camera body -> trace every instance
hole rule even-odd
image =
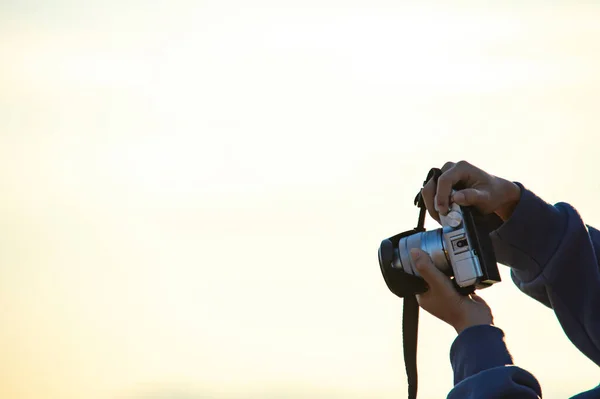
[[[501,280],[492,244],[489,234],[502,223],[496,215],[483,215],[474,208],[460,206],[454,203],[446,215],[440,215],[441,228],[428,231],[423,228],[425,208],[419,193],[416,200],[422,208],[418,227],[381,241],[378,255],[380,267],[388,288],[395,294],[401,297],[426,291],[426,285],[417,270],[410,254],[411,248],[419,248],[428,253],[436,267],[451,278],[459,292],[463,294],[471,293],[476,289],[486,288]]]
[[[420,191],[413,202],[420,208],[417,227],[383,240],[378,251],[379,265],[388,288],[396,295],[404,299],[402,330],[403,350],[408,382],[408,399],[415,399],[417,394],[417,352],[419,305],[415,295],[427,291],[427,285],[418,272],[410,254],[411,248],[419,248],[428,253],[436,267],[450,277],[460,295],[468,295],[478,289],[485,288],[501,281],[492,243],[489,234],[502,224],[502,220],[495,214],[483,215],[475,208],[452,204],[448,213],[440,216],[441,228],[426,231],[424,227],[426,208]],[[440,169],[432,168],[423,185],[433,178],[436,183],[442,173]],[[462,188],[459,183],[453,188],[457,190]]]

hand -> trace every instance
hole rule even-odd
[[[439,270],[435,266],[427,253],[419,249],[413,248],[411,252],[417,270],[426,282],[428,286],[428,291],[422,294],[417,295],[417,300],[420,306],[428,312],[438,318],[453,326],[458,333],[469,327],[477,325],[493,325],[493,319],[491,310],[484,300],[475,294],[468,296],[460,295],[449,278]]]
[[[463,206],[474,206],[484,214],[495,213],[504,221],[508,220],[512,214],[520,198],[520,187],[512,182],[489,174],[465,161],[461,161],[457,163],[447,162],[442,168],[442,173],[436,184],[431,178],[422,189],[423,199],[430,215],[440,223],[439,214],[447,215],[451,201]],[[451,196],[453,187],[460,182],[467,188],[457,191]]]

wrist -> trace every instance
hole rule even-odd
[[[495,213],[505,222],[510,218],[515,209],[519,202],[521,194],[521,190],[518,185],[510,181],[502,179],[502,191],[504,194],[504,200],[501,206],[496,209]]]
[[[470,327],[481,325],[489,325],[493,326],[494,325],[492,316],[484,316],[482,317],[473,317],[458,321],[452,324],[458,335],[459,334],[466,329]]]

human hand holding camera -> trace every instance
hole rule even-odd
[[[504,221],[508,220],[512,214],[520,198],[520,188],[516,184],[505,179],[494,176],[464,161],[455,163],[447,162],[441,169],[442,173],[437,180],[431,178],[421,191],[427,210],[434,219],[440,222],[440,215],[446,215],[450,209],[452,203],[464,206],[472,206],[476,208],[483,214],[495,213]],[[428,254],[420,249],[415,248],[411,250],[411,255],[419,273],[427,283],[428,291],[417,296],[417,300],[422,308],[438,318],[453,326],[458,333],[469,327],[476,325],[493,325],[493,318],[491,310],[485,301],[474,293],[468,296],[460,295],[446,275],[436,268]],[[454,185],[461,183],[462,189],[453,192]]]
[[[454,286],[452,282],[446,275],[436,268],[428,254],[421,250],[415,248],[411,250],[411,255],[418,271],[421,276],[426,282],[428,286],[427,292],[417,295],[417,300],[420,306],[431,314],[451,325],[459,334],[466,328],[477,325],[493,325],[493,319],[491,310],[485,301],[480,297],[474,293],[468,296],[460,295]]]
[[[495,213],[504,221],[508,220],[515,208],[520,198],[520,188],[516,184],[505,179],[494,176],[464,161],[456,162],[448,162],[441,168],[442,174],[436,182],[432,179],[423,187],[422,192],[424,201],[429,213],[436,221],[440,222],[439,213],[445,215],[448,211],[452,202],[462,206],[473,206],[484,214]],[[465,188],[452,193],[453,187],[460,182]]]

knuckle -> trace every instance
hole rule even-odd
[[[455,163],[453,162],[447,162],[442,166],[441,170],[444,172],[450,169],[455,166]]]
[[[434,191],[434,184],[431,180],[422,188],[421,192],[424,197],[427,197],[432,195]]]
[[[471,165],[470,163],[464,160],[459,160],[461,161],[457,162],[456,166],[462,169],[470,167]]]
[[[437,184],[443,188],[450,183],[451,179],[449,175],[446,172],[439,177],[438,182]]]

